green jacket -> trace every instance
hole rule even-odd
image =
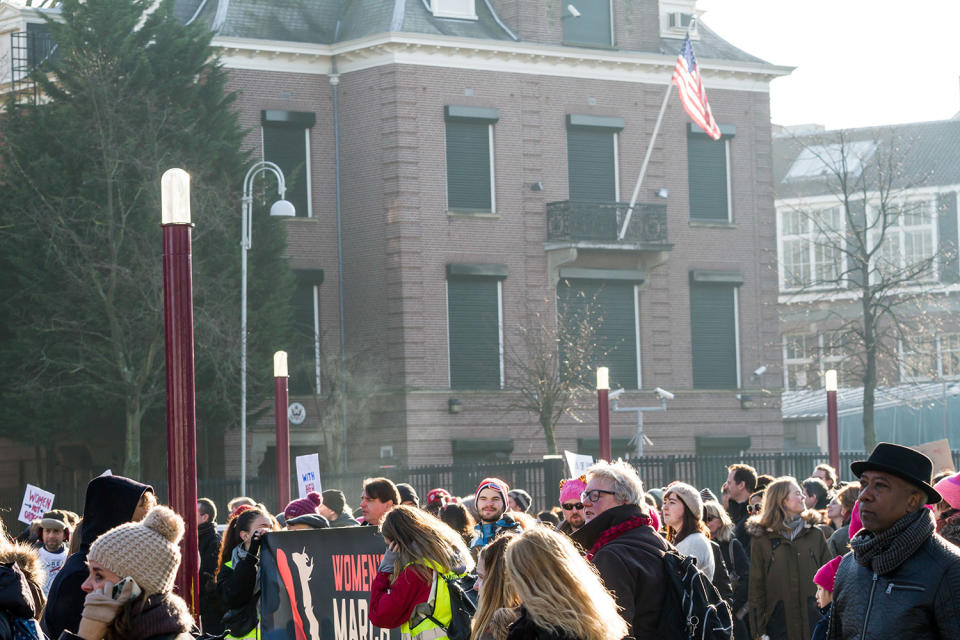
[[[759,517],[750,518],[745,526],[751,537],[751,553],[748,602],[751,628],[755,638],[765,633],[772,640],[809,640],[813,629],[820,617],[815,599],[816,587],[812,580],[818,569],[832,558],[823,534],[817,526],[820,517],[814,510],[803,513],[804,527],[792,541],[779,532],[768,531],[759,525]]]

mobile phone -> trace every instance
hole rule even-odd
[[[112,590],[111,596],[113,600],[118,600],[120,596],[127,584],[131,584],[132,586],[130,598],[132,600],[140,596],[141,590],[135,581],[131,576],[127,576],[115,585]]]

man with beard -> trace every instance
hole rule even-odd
[[[584,505],[581,500],[581,495],[586,488],[586,483],[582,477],[568,479],[561,482],[560,501],[563,517],[563,521],[556,527],[560,532],[571,535],[585,525]]]
[[[519,524],[511,517],[505,513],[507,508],[509,487],[505,482],[497,478],[485,478],[479,485],[475,494],[475,506],[481,518],[475,528],[477,535],[470,548],[482,548],[496,537],[502,531],[519,529]]]

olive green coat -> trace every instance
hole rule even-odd
[[[759,517],[750,518],[745,526],[751,537],[751,558],[748,601],[751,629],[755,638],[765,633],[772,640],[810,640],[813,628],[820,617],[815,598],[816,586],[812,581],[818,569],[832,558],[823,534],[817,526],[820,517],[814,510],[803,513],[804,527],[792,541],[781,534],[763,529],[759,524]]]

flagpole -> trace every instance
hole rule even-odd
[[[622,240],[624,237],[632,216],[633,209],[636,204],[641,186],[654,146],[673,87],[672,81],[667,84],[666,89],[651,138],[646,151],[638,178],[636,182],[622,227],[618,235],[618,240]]]

